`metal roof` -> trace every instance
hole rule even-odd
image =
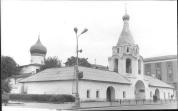
[[[31,66],[42,66],[42,64],[35,63],[33,64],[29,64],[20,66],[20,68]]]
[[[164,60],[177,59],[177,55],[168,55],[166,56],[160,56],[156,57],[144,58],[144,62],[157,61]]]
[[[149,86],[153,86],[154,87],[155,86],[160,87],[173,88],[174,88],[174,87],[156,78],[149,76],[144,75],[144,78],[149,81]]]
[[[37,81],[35,82],[44,81],[51,81],[70,80],[74,79],[74,67],[66,67],[62,68],[53,68],[47,69],[31,76],[20,81],[21,82],[32,82]],[[83,73],[83,78],[80,80],[88,80],[101,81],[108,82],[123,83],[130,84],[130,81],[125,78],[121,75],[117,73],[109,71],[102,70],[90,68],[84,67],[79,66],[79,71],[82,71]]]
[[[56,81],[69,80],[73,80],[74,78],[74,67],[64,67],[62,68],[53,68],[47,69],[31,76],[23,79],[19,82],[41,82],[46,81],[44,82],[51,81]],[[79,71],[82,71],[83,73],[83,78],[80,80],[86,80],[102,82],[108,82],[124,84],[131,84],[131,83],[127,77],[121,75],[121,74],[109,71],[102,70],[90,68],[84,67],[79,66]],[[174,87],[162,81],[152,77],[144,75],[144,79],[147,80],[148,80],[150,86],[165,87],[170,88],[174,88]]]

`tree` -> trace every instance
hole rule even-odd
[[[9,93],[10,92],[12,88],[10,84],[10,80],[8,79],[4,80],[1,80],[1,91],[4,91]]]
[[[78,65],[80,66],[91,67],[91,65],[88,61],[88,58],[78,58]],[[72,56],[70,58],[69,57],[65,63],[65,66],[74,66],[76,63],[76,57]]]
[[[13,76],[14,75],[18,75],[20,70],[20,68],[18,64],[13,60],[13,58],[6,56],[1,56],[1,81],[3,79],[4,80],[8,78]]]
[[[7,92],[10,92],[11,88],[9,82],[9,78],[10,78],[14,76],[19,74],[20,70],[20,68],[18,64],[14,61],[14,59],[8,56],[1,56],[1,90],[3,90]]]
[[[61,67],[61,61],[57,58],[59,57],[54,56],[56,57],[49,57],[46,59],[45,59],[44,63],[45,64],[40,67],[40,71],[44,70],[44,69],[56,67]]]

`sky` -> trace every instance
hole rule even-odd
[[[74,26],[78,28],[79,34],[85,27],[89,31],[83,34],[79,38],[79,49],[83,49],[83,53],[79,53],[79,57],[87,58],[90,63],[94,64],[96,58],[96,64],[107,66],[108,64],[108,57],[112,56],[112,47],[116,45],[123,27],[123,22],[122,17],[125,13],[125,4],[127,4],[127,12],[130,17],[129,23],[130,29],[135,41],[135,43],[139,45],[139,49],[140,55],[144,58],[168,55],[177,55],[177,1],[60,1],[54,0],[50,1],[40,0],[35,1],[31,0],[24,1],[20,0],[1,0],[1,55],[13,57],[14,60],[20,65],[30,64],[31,55],[30,54],[30,47],[36,43],[39,34],[42,43],[47,49],[47,53],[46,57],[52,56],[56,56],[64,63],[70,56],[76,56],[75,49],[76,51],[76,39],[74,30]]]

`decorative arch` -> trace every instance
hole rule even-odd
[[[106,100],[109,101],[114,101],[115,99],[115,91],[114,87],[110,86],[109,86],[106,91]]]
[[[144,81],[138,80],[135,85],[135,99],[145,99],[145,86],[143,82]]]
[[[132,62],[130,58],[127,58],[126,61],[126,73],[132,73]]]

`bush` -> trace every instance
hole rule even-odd
[[[44,94],[9,94],[9,96],[10,100],[19,101],[24,101],[39,102],[55,102],[59,103],[70,102],[74,102],[75,98],[71,95],[60,95]]]
[[[80,101],[83,102],[106,102],[103,100],[83,100],[85,101]]]

